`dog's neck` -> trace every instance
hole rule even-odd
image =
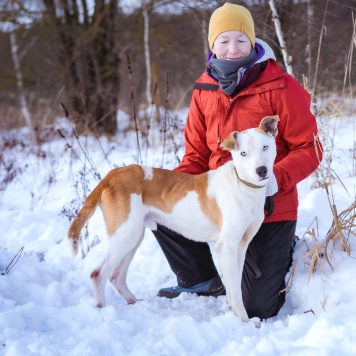
[[[251,188],[256,188],[254,189],[263,188],[267,186],[265,185],[261,186],[253,184],[253,183],[246,181],[240,178],[236,169],[236,167],[234,167],[234,170],[237,177],[242,183]]]

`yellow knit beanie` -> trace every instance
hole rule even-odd
[[[237,30],[246,34],[250,41],[253,47],[255,46],[255,35],[254,24],[252,16],[249,10],[242,6],[234,4],[229,3],[225,3],[224,5],[218,8],[212,13],[209,24],[209,29],[208,38],[210,49],[212,49],[215,41],[218,36],[222,33],[226,31],[233,30]]]

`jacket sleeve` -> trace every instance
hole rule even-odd
[[[185,152],[181,164],[173,170],[192,174],[199,174],[208,171],[208,165],[211,152],[207,144],[205,119],[201,105],[200,94],[201,91],[198,89],[193,90],[192,100],[190,106],[184,131],[185,145]]]
[[[276,103],[276,112],[280,117],[281,121],[279,127],[279,132],[280,138],[283,142],[281,150],[285,149],[285,153],[281,152],[277,152],[277,157],[274,169],[278,184],[279,190],[283,191],[288,190],[315,171],[319,164],[322,158],[322,148],[317,136],[318,132],[315,116],[310,112],[310,95],[293,77],[289,76],[286,79],[286,89],[277,91],[281,94]]]

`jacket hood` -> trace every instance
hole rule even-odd
[[[257,58],[254,64],[256,63],[260,63],[267,60],[271,59],[276,60],[276,59],[275,55],[272,49],[267,43],[260,39],[256,38],[256,45],[255,45],[257,52]]]

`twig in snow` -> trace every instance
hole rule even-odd
[[[22,247],[17,253],[6,268],[4,272],[0,274],[4,275],[8,275],[11,269],[15,266],[19,259],[24,249],[24,247]]]
[[[315,316],[316,316],[314,311],[311,309],[303,312],[306,314],[307,313],[311,313]]]

